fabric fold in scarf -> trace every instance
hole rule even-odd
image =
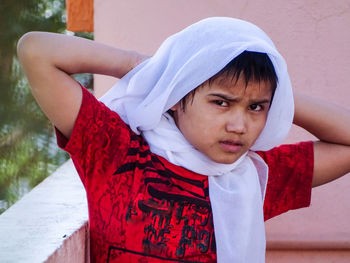
[[[100,100],[113,110],[117,112],[133,131],[144,136],[152,151],[173,163],[209,177],[209,191],[213,214],[214,228],[216,238],[218,262],[265,262],[265,235],[263,215],[263,203],[268,171],[267,166],[261,158],[252,151],[268,150],[280,144],[286,136],[292,124],[294,107],[291,85],[285,61],[276,49],[273,43],[263,31],[251,23],[237,19],[221,17],[203,19],[165,40],[154,56],[145,61],[127,74],[108,92]],[[212,161],[188,143],[176,126],[172,118],[166,112],[192,90],[217,73],[243,51],[251,51],[267,53],[273,64],[278,78],[277,86],[264,129],[249,152],[232,164],[219,164]]]

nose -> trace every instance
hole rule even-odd
[[[226,131],[231,133],[243,134],[247,132],[247,123],[246,116],[241,112],[235,112],[237,113],[232,113],[227,116],[226,127]]]

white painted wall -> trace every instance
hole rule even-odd
[[[71,161],[68,161],[57,170],[56,172],[46,179],[7,210],[0,217],[0,263],[14,263],[29,262],[33,263],[50,262],[85,262],[86,257],[87,243],[86,237],[88,214],[85,191]]]

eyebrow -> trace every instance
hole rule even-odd
[[[230,102],[238,102],[240,99],[228,96],[229,95],[218,93],[212,93],[207,95],[211,96],[215,96],[221,98]],[[256,99],[258,100],[253,100],[249,103],[256,104],[262,104],[271,103],[271,99]]]

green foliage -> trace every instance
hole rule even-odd
[[[18,39],[25,33],[29,31],[36,31],[65,32],[65,0],[0,0],[0,15],[1,19],[0,28],[0,213],[19,198],[51,173],[68,158],[67,154],[57,148],[53,131],[53,127],[38,107],[31,94],[26,80],[16,58],[16,47]],[[79,78],[91,83],[91,76],[82,74]],[[92,34],[82,33],[82,37],[92,38]]]

